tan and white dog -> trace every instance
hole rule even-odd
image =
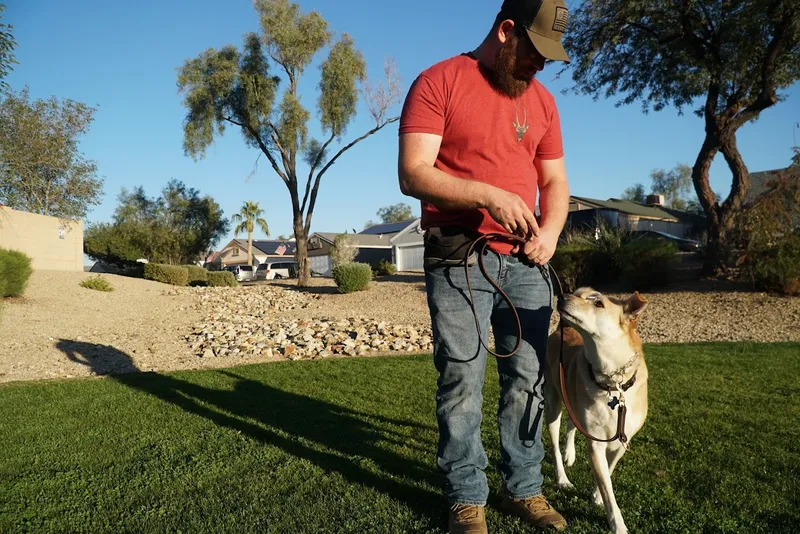
[[[581,288],[570,294],[564,294],[559,300],[557,308],[563,322],[563,395],[559,362],[562,348],[561,328],[549,337],[547,353],[548,374],[545,386],[545,416],[551,438],[557,483],[561,487],[573,487],[567,476],[564,465],[571,466],[575,463],[575,426],[568,416],[564,458],[559,449],[559,434],[564,393],[581,431],[596,439],[587,439],[587,450],[596,484],[593,497],[595,504],[604,505],[611,532],[622,534],[628,532],[613,492],[611,478],[614,468],[627,449],[627,442],[643,427],[648,411],[648,372],[636,327],[638,319],[648,303],[637,292],[625,301],[613,300],[590,288]]]

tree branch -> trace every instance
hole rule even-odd
[[[738,127],[753,119],[762,111],[775,104],[777,100],[774,75],[776,68],[776,60],[786,45],[787,33],[795,14],[793,9],[788,9],[777,28],[767,48],[761,71],[761,85],[759,94],[756,100],[735,117],[734,123]]]
[[[268,148],[260,137],[258,133],[250,124],[246,124],[236,121],[230,117],[225,117],[225,120],[231,123],[247,130],[256,140],[260,149],[266,155],[275,171],[287,185],[288,188],[289,184],[289,180],[284,172],[279,167],[274,157],[270,152]]]
[[[355,145],[377,132],[388,124],[399,121],[400,117],[394,117],[387,120],[383,123],[370,130],[360,137],[354,140],[339,150],[335,155],[319,172],[316,177],[314,185],[312,190],[304,227],[305,233],[309,234],[311,219],[316,200],[320,182],[322,176],[335,162],[343,153],[351,148]]]
[[[305,212],[305,209],[308,199],[310,191],[311,182],[313,178],[313,174],[319,164],[321,159],[327,148],[333,140],[335,138],[335,134],[331,133],[331,134],[327,141],[324,143],[316,157],[314,162],[310,169],[306,185],[305,192],[301,207],[301,213]]]

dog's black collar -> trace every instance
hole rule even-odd
[[[617,388],[614,386],[605,385],[598,382],[592,368],[591,363],[588,366],[590,376],[592,380],[597,386],[606,391],[610,393],[617,391]],[[638,369],[629,380],[623,384],[618,387],[624,392],[631,388],[634,385],[638,371]]]

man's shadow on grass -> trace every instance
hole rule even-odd
[[[266,445],[278,447],[288,454],[308,461],[325,470],[338,473],[348,481],[369,487],[405,504],[417,514],[429,519],[431,525],[440,525],[443,515],[435,512],[446,510],[447,503],[439,493],[419,486],[439,487],[438,475],[433,469],[390,450],[391,445],[400,445],[426,452],[429,447],[419,445],[414,447],[408,441],[408,433],[390,429],[414,427],[418,432],[424,425],[390,418],[377,414],[368,414],[303,395],[282,390],[229,371],[219,370],[215,371],[235,381],[232,389],[215,389],[154,372],[139,372],[129,355],[110,346],[61,339],[56,345],[70,360],[92,367],[96,374],[111,374],[115,381],[177,406],[190,413],[202,416],[216,424],[242,433]],[[369,471],[360,465],[360,459],[369,459],[381,472]]]

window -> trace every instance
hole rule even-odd
[[[239,256],[239,250],[238,248],[234,248],[232,251],[231,256],[234,257]]]
[[[63,240],[64,238],[65,240],[65,229],[62,225],[60,228],[59,226],[59,239]]]

